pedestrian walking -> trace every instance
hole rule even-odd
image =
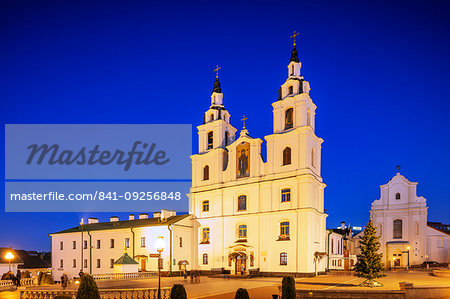
[[[61,286],[63,289],[64,291],[67,288],[68,284],[68,277],[66,273],[64,273],[61,277]]]
[[[18,268],[16,276],[16,286],[19,287],[21,286],[21,272]]]

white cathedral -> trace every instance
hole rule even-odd
[[[199,136],[199,153],[192,156],[192,184],[189,211],[199,225],[194,243],[198,244],[198,254],[194,263],[202,270],[223,268],[237,274],[259,268],[260,273],[311,273],[325,270],[325,261],[315,261],[316,254],[325,252],[326,215],[324,211],[324,191],[325,185],[320,174],[321,164],[321,145],[323,140],[315,135],[315,113],[316,107],[309,94],[310,86],[301,74],[301,64],[295,44],[287,68],[287,78],[280,88],[278,99],[272,103],[273,111],[273,133],[264,137],[267,143],[267,161],[263,160],[261,153],[263,140],[251,137],[245,127],[237,134],[237,129],[231,125],[229,113],[225,107],[219,79],[216,79],[211,97],[211,106],[204,114],[203,124],[197,127]]]
[[[199,136],[199,153],[192,156],[192,187],[189,195],[189,215],[177,215],[173,212],[164,210],[150,218],[145,214],[140,214],[138,220],[131,214],[128,220],[119,221],[118,217],[111,217],[110,222],[99,223],[97,218],[90,218],[87,224],[51,234],[52,240],[52,260],[55,279],[66,273],[71,277],[77,276],[79,271],[94,274],[115,273],[124,267],[124,260],[135,261],[126,267],[134,267],[140,271],[156,270],[156,261],[148,256],[156,250],[152,247],[159,235],[171,246],[163,252],[163,271],[201,270],[206,273],[213,271],[228,271],[232,274],[247,274],[253,271],[263,274],[289,273],[293,276],[325,271],[326,262],[323,258],[326,250],[326,215],[324,211],[324,184],[320,175],[322,139],[315,135],[315,114],[316,106],[309,95],[310,87],[301,74],[301,65],[294,41],[285,84],[280,87],[278,99],[272,103],[273,111],[273,134],[264,137],[267,143],[267,162],[262,159],[261,139],[251,137],[245,127],[236,135],[237,129],[230,124],[230,115],[224,105],[219,79],[215,80],[209,109],[204,114],[203,124],[197,127]]]

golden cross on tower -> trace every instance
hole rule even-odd
[[[220,69],[222,68],[217,65],[215,69],[214,70],[216,73],[216,78],[218,78],[218,74]]]
[[[247,128],[245,126],[245,122],[248,118],[244,115],[242,119],[240,120],[243,121],[243,129]]]
[[[294,44],[295,47],[296,43],[296,36],[297,36],[300,34],[294,30],[293,35],[290,36],[291,39],[292,37],[294,41],[293,45]]]

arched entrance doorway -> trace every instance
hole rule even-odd
[[[230,254],[229,255],[229,262],[231,262],[234,264],[233,271],[234,269],[234,274],[238,275],[242,275],[246,273],[247,267],[247,254],[244,252],[234,252]]]
[[[187,271],[187,265],[189,265],[189,262],[186,260],[180,260],[178,263],[180,272],[183,274]]]

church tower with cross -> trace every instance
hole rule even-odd
[[[319,259],[325,252],[326,215],[324,211],[324,184],[321,177],[321,145],[323,140],[315,135],[315,116],[316,106],[309,95],[310,85],[301,74],[301,66],[295,40],[298,33],[291,35],[294,40],[289,62],[287,78],[280,88],[278,98],[272,103],[273,113],[273,132],[265,137],[267,149],[267,158],[265,162],[262,153],[263,139],[252,137],[245,123],[247,117],[242,117],[242,128],[238,134],[237,129],[231,125],[230,116],[223,104],[223,96],[216,67],[216,79],[211,97],[211,106],[204,116],[203,124],[197,126],[199,137],[199,153],[192,156],[192,187],[189,196],[189,211],[193,216],[196,228],[193,238],[196,252],[192,259],[192,267],[207,272],[222,268],[233,274],[249,274],[253,272],[302,274],[325,270],[325,259]]]

